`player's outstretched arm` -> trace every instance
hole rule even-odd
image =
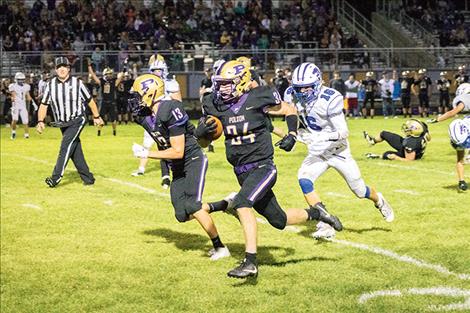
[[[464,104],[463,102],[459,102],[457,106],[452,109],[453,110],[448,111],[442,115],[438,116],[433,122],[440,122],[455,116],[456,115],[464,109]]]

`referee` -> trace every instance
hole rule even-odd
[[[62,179],[68,160],[71,158],[85,185],[90,185],[94,184],[95,180],[89,169],[84,157],[79,136],[86,122],[85,113],[85,104],[88,104],[93,114],[93,118],[95,126],[103,126],[103,121],[99,115],[97,107],[88,90],[82,81],[75,77],[70,77],[70,65],[68,59],[64,57],[59,57],[55,59],[55,68],[57,76],[47,83],[38,113],[38,118],[37,131],[41,134],[45,128],[44,120],[46,116],[48,105],[51,105],[54,118],[54,126],[59,127],[63,135],[58,158],[51,177],[46,178],[45,181],[50,188],[55,187]]]

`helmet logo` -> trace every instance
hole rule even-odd
[[[150,79],[145,80],[141,82],[141,89],[143,90],[144,94],[146,93],[150,85],[154,82],[155,82],[154,80],[150,78]]]
[[[242,64],[238,64],[240,65],[237,65],[233,67],[235,71],[235,75],[237,75],[241,73],[245,68],[246,67]]]

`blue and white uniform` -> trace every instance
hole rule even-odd
[[[311,193],[314,189],[314,183],[328,168],[333,167],[343,176],[351,190],[360,198],[369,197],[369,189],[361,178],[361,174],[356,162],[352,157],[349,146],[348,138],[349,132],[345,117],[343,113],[343,97],[339,92],[334,89],[323,86],[320,87],[317,97],[304,106],[297,102],[296,106],[298,110],[301,127],[298,133],[298,140],[306,144],[308,147],[309,154],[304,160],[298,172],[298,177],[300,185],[304,194]],[[295,102],[295,94],[293,88],[289,88],[284,99],[291,102]]]
[[[461,150],[470,149],[470,115],[468,115],[470,112],[470,86],[464,86],[470,84],[461,84],[456,92],[457,96],[453,100],[452,104],[454,108],[460,103],[464,103],[464,107],[461,113],[468,113],[463,119],[457,119],[453,121],[449,126],[448,130],[451,141],[452,146],[457,150]]]

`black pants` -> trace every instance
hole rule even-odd
[[[235,173],[241,189],[236,196],[233,204],[235,209],[246,207],[252,207],[261,215],[265,217],[272,226],[278,229],[284,229],[287,223],[287,216],[280,206],[272,189],[276,183],[277,177],[277,170],[272,160],[263,160],[265,161],[247,164],[243,166],[235,168]]]
[[[63,136],[57,161],[53,171],[52,178],[54,181],[59,182],[62,178],[69,159],[72,159],[73,162],[84,183],[93,183],[94,179],[93,175],[90,171],[84,157],[79,136],[84,126],[86,121],[85,117],[79,117],[71,122],[70,125],[60,128]]]
[[[404,138],[397,134],[386,131],[382,131],[379,136],[390,145],[390,146],[396,150],[397,151],[388,151],[384,153],[383,158],[388,160],[387,155],[392,153],[397,155],[401,157],[405,157],[404,149],[403,146],[403,142]]]
[[[448,92],[445,93],[441,92],[440,95],[439,101],[439,105],[442,107],[452,108],[452,105],[450,105],[450,97]]]
[[[161,177],[168,176],[170,175],[169,170],[170,172],[170,161],[165,160],[161,159],[163,160],[160,160],[161,173]]]

